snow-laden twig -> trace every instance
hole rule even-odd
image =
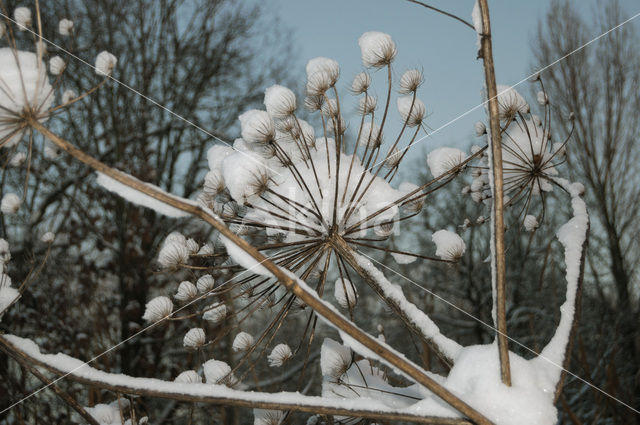
[[[572,183],[565,179],[557,178],[554,181],[569,193],[574,216],[557,231],[556,236],[564,248],[564,252],[566,271],[565,275],[567,283],[565,301],[560,308],[560,321],[554,335],[535,360],[536,365],[548,378],[556,389],[556,398],[560,393],[565,373],[558,365],[568,366],[573,336],[576,327],[584,268],[584,257],[587,245],[589,226],[589,219],[585,203],[581,196],[584,189],[580,183]]]
[[[121,393],[172,399],[184,401],[269,409],[298,411],[319,414],[352,416],[386,420],[407,421],[430,424],[471,425],[469,421],[457,418],[436,417],[404,412],[399,409],[388,408],[373,400],[358,399],[354,400],[340,400],[311,396],[288,392],[272,393],[240,391],[221,385],[198,383],[179,383],[150,378],[142,378],[104,372],[90,367],[82,361],[63,354],[42,354],[39,348],[33,341],[12,335],[0,336],[0,346],[21,356],[33,364],[60,375],[67,375],[71,380]]]

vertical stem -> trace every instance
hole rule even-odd
[[[510,370],[506,318],[506,274],[504,230],[503,170],[502,161],[501,136],[496,81],[492,51],[490,21],[487,0],[478,0],[482,17],[481,54],[483,62],[488,99],[490,127],[491,162],[490,166],[493,174],[493,185],[492,189],[493,205],[492,223],[493,229],[493,242],[494,266],[496,293],[495,301],[496,305],[496,324],[502,382],[507,386],[511,386],[511,374]]]

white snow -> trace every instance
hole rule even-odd
[[[466,249],[466,246],[463,239],[456,233],[446,230],[440,230],[433,233],[432,240],[436,245],[436,255],[442,259],[448,261],[457,261],[464,253]]]
[[[371,277],[375,280],[382,291],[382,295],[391,300],[400,308],[404,311],[411,321],[422,333],[422,335],[434,343],[443,354],[452,359],[456,357],[462,347],[458,343],[442,334],[436,324],[430,319],[428,315],[407,300],[400,286],[391,284],[386,278],[383,273],[376,268],[368,259],[356,253],[355,258],[359,266],[366,270]]]
[[[478,35],[482,35],[483,33],[483,25],[481,12],[480,7],[478,0],[474,1],[474,6],[472,10],[472,19],[473,25]]]
[[[154,298],[147,303],[145,307],[145,312],[142,318],[146,321],[152,323],[156,322],[163,319],[168,316],[173,312],[173,304],[169,298],[165,296],[160,296],[155,298]]]
[[[18,25],[19,31],[24,31],[27,29],[24,27],[30,27],[32,22],[32,17],[31,10],[26,7],[17,7],[14,11],[14,19]]]
[[[58,30],[59,34],[63,36],[68,36],[72,34],[74,24],[72,20],[67,19],[63,19],[59,21]]]
[[[218,360],[212,359],[203,364],[203,371],[207,383],[225,385],[232,387],[238,383],[237,378],[233,376],[231,367],[226,362]]]
[[[2,77],[0,81],[0,139],[7,137],[17,129],[16,122],[20,122],[19,117],[24,109],[32,108],[36,113],[37,120],[44,123],[48,117],[46,112],[50,107],[54,99],[53,90],[46,72],[46,66],[40,61],[35,53],[24,51],[15,51],[8,47],[2,47],[0,51],[0,73]],[[10,148],[14,146],[21,140],[24,130],[20,130],[3,142],[3,147]],[[29,10],[25,8],[17,8],[22,9]]]
[[[163,268],[170,269],[176,268],[180,265],[188,263],[189,259],[189,250],[186,244],[186,238],[178,232],[173,232],[167,236],[158,254],[158,262]]]
[[[358,294],[356,289],[354,285],[347,279],[340,278],[336,280],[334,287],[334,296],[337,302],[342,308],[349,309],[353,309],[357,302],[358,298]]]
[[[227,308],[225,304],[220,303],[216,303],[207,307],[202,317],[203,319],[208,321],[213,324],[217,324],[221,322],[226,318],[227,314]]]
[[[56,76],[62,73],[66,65],[63,59],[59,56],[53,56],[49,61],[49,66],[50,72],[51,74]]]
[[[213,289],[215,285],[215,280],[211,275],[207,274],[205,274],[198,279],[196,283],[197,290],[201,293],[207,293]]]
[[[248,350],[254,344],[254,340],[253,336],[246,332],[240,332],[235,337],[232,345],[232,349],[236,352],[242,352]]]
[[[589,225],[589,219],[585,202],[580,198],[585,188],[579,183],[571,183],[563,178],[554,180],[568,191],[572,198],[571,203],[574,216],[557,231],[556,236],[564,248],[567,287],[565,301],[560,308],[560,321],[554,335],[535,360],[532,360],[540,372],[544,373],[555,387],[559,380],[562,372],[560,367],[563,363],[571,332],[575,313],[575,306],[581,270],[582,252],[587,236]]]
[[[531,232],[532,232],[538,228],[539,224],[536,217],[532,215],[526,215],[523,222],[524,227],[526,231]]]
[[[284,365],[292,356],[293,354],[290,347],[286,344],[282,343],[275,346],[271,352],[267,357],[268,362],[270,367],[280,367]]]
[[[441,147],[443,148],[438,148],[430,152],[427,157],[427,163],[433,176],[437,178],[448,172],[452,169],[458,166],[466,159],[467,155],[459,149],[447,147]]]
[[[225,246],[228,255],[239,265],[253,273],[265,276],[274,276],[267,269],[241,248],[229,239],[221,235],[220,238]]]
[[[222,171],[225,184],[228,189],[231,196],[238,204],[243,205],[248,202],[253,202],[259,193],[260,185],[269,178],[268,169],[264,163],[264,159],[254,152],[235,152],[225,157],[222,166]]]
[[[11,286],[11,281],[9,277],[5,273],[0,273],[0,318],[5,311],[11,304],[15,302],[20,295],[19,291]]]
[[[325,338],[321,347],[321,355],[320,364],[322,375],[329,378],[334,381],[338,380],[347,370],[351,364],[352,358],[351,350],[347,347],[329,338]]]
[[[185,335],[183,339],[183,346],[191,348],[196,348],[202,346],[206,340],[205,333],[204,329],[200,328],[191,328]]]
[[[417,98],[413,99],[413,96],[409,95],[400,97],[397,100],[397,104],[398,110],[402,119],[406,123],[408,127],[414,127],[421,124],[426,114],[426,108],[423,102]]]
[[[113,192],[132,203],[151,209],[160,214],[175,218],[189,216],[189,213],[169,205],[164,202],[142,192],[102,173],[98,172],[96,182],[109,191]],[[194,202],[181,198],[175,196],[154,185],[149,184],[128,176],[141,186],[147,188],[152,191],[186,203],[195,206]]]
[[[266,89],[265,92],[264,102],[267,112],[274,118],[284,118],[292,114],[296,109],[296,97],[292,90],[286,87],[279,85],[275,85]]]
[[[390,63],[394,58],[397,52],[395,44],[390,35],[380,32],[373,31],[362,34],[358,41],[361,50],[362,62],[365,67],[381,67]]]
[[[403,254],[399,253],[391,253],[391,255],[396,262],[396,263],[401,264],[408,264],[412,263],[416,261],[417,257],[410,255]]]
[[[15,214],[20,208],[21,204],[21,200],[19,196],[14,193],[5,193],[0,203],[0,211],[4,214]]]
[[[416,91],[422,83],[424,79],[421,71],[416,69],[408,69],[402,76],[399,83],[399,92],[402,94],[408,94]]]
[[[112,54],[107,51],[103,51],[96,56],[95,64],[95,68],[96,74],[106,76],[110,76],[112,73],[117,63],[117,58]]]
[[[109,385],[129,387],[134,390],[142,390],[167,394],[184,395],[206,398],[210,400],[237,400],[261,403],[271,403],[275,406],[282,403],[301,406],[339,408],[362,411],[399,413],[404,410],[397,409],[381,404],[377,400],[368,398],[351,399],[333,398],[329,399],[315,396],[308,396],[298,393],[287,392],[269,393],[254,391],[249,392],[236,390],[224,386],[193,382],[188,383],[165,381],[153,378],[141,378],[118,374],[107,373],[93,368],[82,361],[61,353],[55,354],[41,354],[39,348],[33,341],[12,335],[1,336],[15,347],[27,353],[30,357],[50,365],[63,374],[69,374],[98,383],[105,383]]]

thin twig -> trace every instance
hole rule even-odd
[[[406,0],[412,3],[417,4],[434,11],[442,14],[460,22],[475,31],[475,30],[474,26],[470,23],[459,17],[453,14],[437,8],[420,1],[416,0]]]

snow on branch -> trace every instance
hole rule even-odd
[[[176,400],[268,409],[289,410],[334,415],[342,415],[378,419],[412,421],[420,423],[459,424],[471,424],[469,421],[455,418],[424,416],[419,412],[408,412],[401,409],[390,408],[370,399],[330,399],[289,392],[271,393],[239,391],[221,385],[201,383],[185,383],[165,381],[152,378],[142,378],[104,372],[90,366],[80,360],[61,353],[55,354],[43,354],[33,341],[13,335],[2,335],[0,339],[0,346],[5,350],[16,352],[39,366],[57,374],[87,384],[121,393],[172,399]]]
[[[589,226],[589,219],[585,203],[581,196],[585,190],[581,183],[572,183],[565,179],[557,178],[553,181],[567,191],[571,197],[571,203],[574,216],[557,231],[556,236],[564,248],[567,287],[565,301],[560,308],[560,321],[555,333],[549,342],[534,361],[541,372],[545,373],[553,386],[559,386],[563,371],[561,367],[565,362],[570,345],[576,317],[576,311],[580,293],[583,272],[584,254],[586,248]]]

